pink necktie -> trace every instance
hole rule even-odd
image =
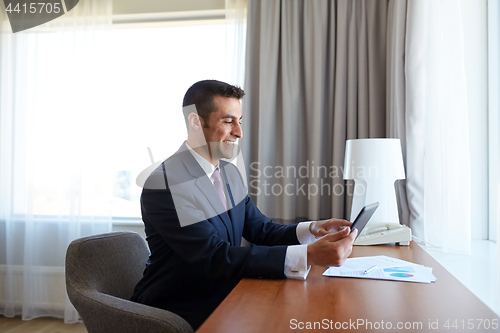
[[[217,192],[223,204],[225,209],[227,210],[226,201],[223,191],[223,184],[221,176],[217,168],[213,173],[211,178],[214,180],[214,185]]]

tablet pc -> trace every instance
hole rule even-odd
[[[380,203],[376,202],[375,203],[368,205],[367,205],[363,207],[351,226],[351,233],[354,228],[358,229],[358,234],[355,239],[357,239],[361,233],[361,232],[368,222],[378,207]]]

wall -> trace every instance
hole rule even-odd
[[[150,0],[146,1],[128,0],[113,0],[113,14],[130,14],[168,12],[181,11],[204,10],[225,9],[225,0],[181,0],[183,1],[175,0]]]

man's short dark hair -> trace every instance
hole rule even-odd
[[[215,111],[217,107],[214,100],[214,96],[217,96],[240,99],[244,97],[245,93],[240,87],[234,86],[227,83],[215,80],[204,80],[194,83],[187,91],[183,100],[183,108],[186,124],[188,127],[188,116],[190,112],[188,108],[184,107],[195,104],[199,116],[205,121],[205,127],[208,127],[208,121],[211,113]]]

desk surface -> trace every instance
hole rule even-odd
[[[283,280],[243,279],[198,330],[199,333],[218,332],[279,332],[304,331],[308,328],[319,330],[342,328],[346,331],[386,331],[392,327],[392,331],[433,332],[500,332],[500,318],[436,261],[412,241],[409,247],[392,245],[376,246],[354,246],[352,257],[362,256],[385,255],[432,267],[438,281],[429,284],[350,278],[328,277],[321,276],[326,268],[313,265],[306,281],[287,279]]]

